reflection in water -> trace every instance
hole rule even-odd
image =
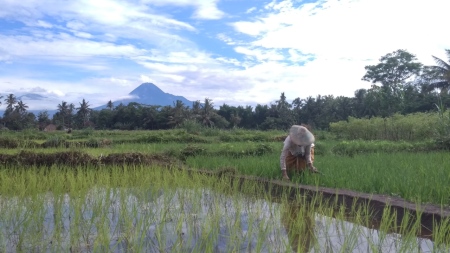
[[[281,204],[281,221],[286,231],[291,247],[294,252],[309,252],[312,247],[314,243],[315,238],[314,231],[315,222],[314,217],[314,212],[307,210],[307,206],[303,206],[295,204]]]
[[[32,199],[0,198],[0,252],[130,252],[314,252],[432,252],[445,252],[436,249],[431,241],[426,239],[410,238],[406,240],[397,234],[389,234],[357,225],[347,221],[321,215],[303,205],[270,202],[241,194],[230,196],[207,189],[179,189],[167,190],[111,189],[95,188],[83,196],[54,196],[50,194]]]
[[[449,252],[448,246],[436,247],[432,241],[424,238],[406,237],[392,231],[386,232],[379,231],[373,226],[370,228],[353,223],[346,220],[319,214],[311,210],[311,206],[294,203],[283,202],[280,204],[281,222],[285,229],[293,252],[381,252],[385,253],[410,252]],[[369,222],[370,227],[375,223]]]

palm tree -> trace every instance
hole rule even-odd
[[[57,107],[58,109],[60,117],[61,115],[62,121],[62,125],[65,126],[65,120],[67,116],[68,112],[68,107],[67,102],[63,101],[62,102],[60,105],[59,103]]]
[[[21,101],[20,99],[15,107],[15,110],[20,114],[22,115],[26,113],[26,111],[29,107],[24,103],[23,103],[22,99]]]
[[[437,57],[433,56],[434,61],[435,59],[436,65],[434,66],[428,66],[424,68],[424,76],[427,81],[429,81],[429,84],[426,90],[429,91],[436,89],[440,89],[442,94],[447,94],[450,88],[450,49],[445,49],[446,53],[449,63],[448,63],[441,59]]]
[[[68,122],[69,128],[72,128],[72,124],[73,116],[75,108],[75,105],[72,103],[71,102],[68,106],[68,113],[67,118],[68,116]]]
[[[13,95],[15,94],[10,94],[6,97],[5,101],[7,105],[7,107],[5,113],[8,112],[8,113],[13,111],[14,106],[17,102],[17,98]]]
[[[169,117],[169,119],[168,124],[176,127],[180,125],[187,117],[188,107],[184,105],[184,103],[180,100],[176,100],[178,101],[174,102],[174,106],[171,110],[171,114]]]
[[[190,114],[191,115],[193,119],[196,119],[200,118],[201,104],[202,103],[198,100],[197,100],[193,102]]]
[[[1,101],[1,99],[4,97],[0,95],[0,106],[2,104]]]
[[[212,100],[208,98],[205,98],[205,101],[202,107],[201,108],[199,117],[202,124],[206,126],[211,126],[211,128],[214,124],[214,122],[212,120],[216,113],[215,113]]]
[[[89,119],[90,111],[93,110],[89,108],[89,102],[85,101],[85,99],[83,99],[82,102],[78,103],[80,104],[80,107],[76,108],[77,110],[77,114],[80,116],[83,123],[83,125],[90,120]]]

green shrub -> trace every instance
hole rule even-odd
[[[96,148],[100,146],[100,141],[98,139],[94,138],[90,138],[89,140],[85,142],[85,146],[87,147]]]

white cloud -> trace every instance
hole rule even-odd
[[[448,4],[438,0],[427,2],[400,0],[395,1],[379,0],[363,0],[359,1],[347,0],[340,1],[320,1],[314,4],[307,4],[300,7],[294,7],[291,1],[272,2],[267,8],[274,12],[259,17],[256,21],[238,22],[234,24],[236,30],[251,35],[256,36],[253,45],[268,48],[286,48],[295,49],[321,57],[367,59],[372,59],[401,48],[409,49],[413,53],[422,54],[424,48],[429,52],[424,43],[430,46],[434,45],[438,42],[448,41],[440,26],[433,26],[433,24],[445,22],[445,10]]]
[[[260,34],[267,29],[266,26],[266,24],[261,21],[258,20],[258,21],[251,22],[247,21],[239,21],[232,24],[236,30],[237,31],[248,35],[255,36],[259,35]]]
[[[239,53],[243,54],[256,60],[259,62],[262,62],[267,60],[274,61],[281,61],[285,59],[283,55],[275,50],[263,50],[251,48],[241,47],[243,46],[239,46],[234,48],[235,51]]]
[[[219,0],[144,0],[143,2],[156,5],[164,5],[187,6],[193,6],[195,9],[194,13],[191,17],[198,19],[221,19],[225,14],[224,12],[218,9],[217,4]]]
[[[90,34],[85,32],[80,32],[74,31],[74,35],[81,38],[85,38],[88,39],[94,37]]]
[[[55,60],[59,58],[71,61],[83,60],[88,57],[96,56],[119,57],[127,57],[145,54],[145,50],[139,49],[132,45],[118,45],[107,42],[99,42],[81,39],[62,32],[61,34],[57,35],[51,34],[49,39],[29,36],[10,36],[0,35],[0,39],[2,42],[0,45],[0,51],[8,52],[9,56],[30,57],[34,57],[51,58]]]
[[[11,65],[11,73],[0,75],[0,94],[6,93],[2,84],[6,82],[31,90],[35,87],[40,87],[54,96],[77,104],[84,97],[93,107],[123,97],[143,82],[152,82],[166,92],[184,96],[191,100],[202,100],[207,97],[212,98],[216,106],[226,103],[230,105],[265,104],[277,100],[283,91],[290,101],[295,98],[330,94],[352,96],[355,90],[369,87],[370,83],[361,81],[365,65],[375,64],[381,56],[398,49],[406,49],[417,56],[425,64],[434,64],[431,54],[446,59],[444,48],[450,48],[445,25],[449,3],[439,0],[426,2],[399,0],[320,0],[314,3],[275,0],[265,5],[256,1],[259,6],[250,9],[248,5],[238,12],[245,13],[240,19],[231,12],[229,16],[219,9],[217,0],[149,0],[133,1],[103,0],[95,1],[24,0],[4,2],[0,11],[0,18],[25,23],[21,30],[12,30],[8,33],[0,33],[0,65],[7,67]],[[32,64],[63,67],[78,77],[71,81],[56,80],[59,73],[45,72],[39,73],[42,68],[33,69]],[[182,8],[192,12],[193,24],[184,21],[176,13]],[[235,1],[222,1],[222,5],[238,3]],[[224,19],[224,22],[208,21],[208,19]],[[208,36],[207,46],[202,40]],[[23,71],[16,69],[16,63]]]
[[[425,64],[430,63],[431,54],[438,53],[445,59],[443,48],[450,48],[449,41],[446,34],[441,32],[444,26],[435,24],[445,24],[445,11],[449,5],[443,1],[435,0],[428,2],[413,1],[361,0],[321,1],[295,6],[293,1],[273,1],[265,6],[266,12],[258,16],[233,23],[235,31],[252,37],[254,39],[235,48],[236,52],[253,57],[253,67],[248,70],[250,75],[259,77],[257,88],[263,87],[273,95],[285,91],[287,96],[293,98],[328,94],[353,96],[354,91],[360,88],[368,88],[370,84],[360,80],[365,73],[364,66],[377,63],[381,56],[399,49],[405,49],[414,54]],[[287,50],[288,54],[278,53],[281,48]],[[304,66],[294,66],[299,62],[304,62]],[[286,64],[285,59],[291,62]]]
[[[219,40],[224,42],[228,45],[236,45],[237,43],[230,37],[223,33],[220,33],[216,35],[217,39],[219,39]]]
[[[256,7],[252,7],[246,10],[246,14],[249,14],[257,10],[257,8]]]
[[[47,22],[42,20],[38,20],[37,25],[38,26],[45,28],[52,28],[53,26],[53,25]]]

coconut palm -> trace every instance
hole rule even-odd
[[[89,121],[89,116],[92,109],[88,108],[90,107],[89,102],[85,101],[85,99],[83,99],[82,102],[78,103],[80,104],[80,107],[76,108],[77,110],[77,115],[79,115],[81,119],[83,124],[84,124]]]
[[[13,95],[15,94],[10,94],[6,97],[5,101],[7,105],[6,111],[8,112],[12,112],[15,104],[17,103],[17,98]]]
[[[214,124],[213,120],[212,120],[216,113],[215,113],[212,100],[208,98],[205,98],[205,101],[203,105],[200,110],[200,116],[199,114],[200,121],[204,126],[208,126],[212,127]]]
[[[67,116],[68,112],[68,105],[66,101],[62,101],[62,103],[57,106],[59,114],[62,120],[62,125],[65,126],[65,120]]]
[[[71,102],[68,106],[68,113],[67,118],[68,116],[68,122],[69,128],[72,128],[72,123],[75,107],[76,106],[72,103]]]
[[[424,68],[424,77],[429,83],[428,87],[425,89],[429,91],[436,89],[440,89],[442,94],[448,93],[450,86],[450,49],[445,49],[448,60],[448,63],[441,59],[437,57],[433,56],[433,58],[437,65],[432,66],[428,66]]]
[[[176,100],[178,101],[174,102],[174,106],[175,107],[171,108],[171,114],[169,117],[169,119],[168,124],[176,127],[180,125],[183,121],[187,119],[189,108],[186,106],[184,104],[181,100]]]
[[[15,110],[21,114],[25,114],[27,109],[29,108],[28,105],[27,105],[21,100],[19,100],[17,104],[16,106],[15,104]]]

